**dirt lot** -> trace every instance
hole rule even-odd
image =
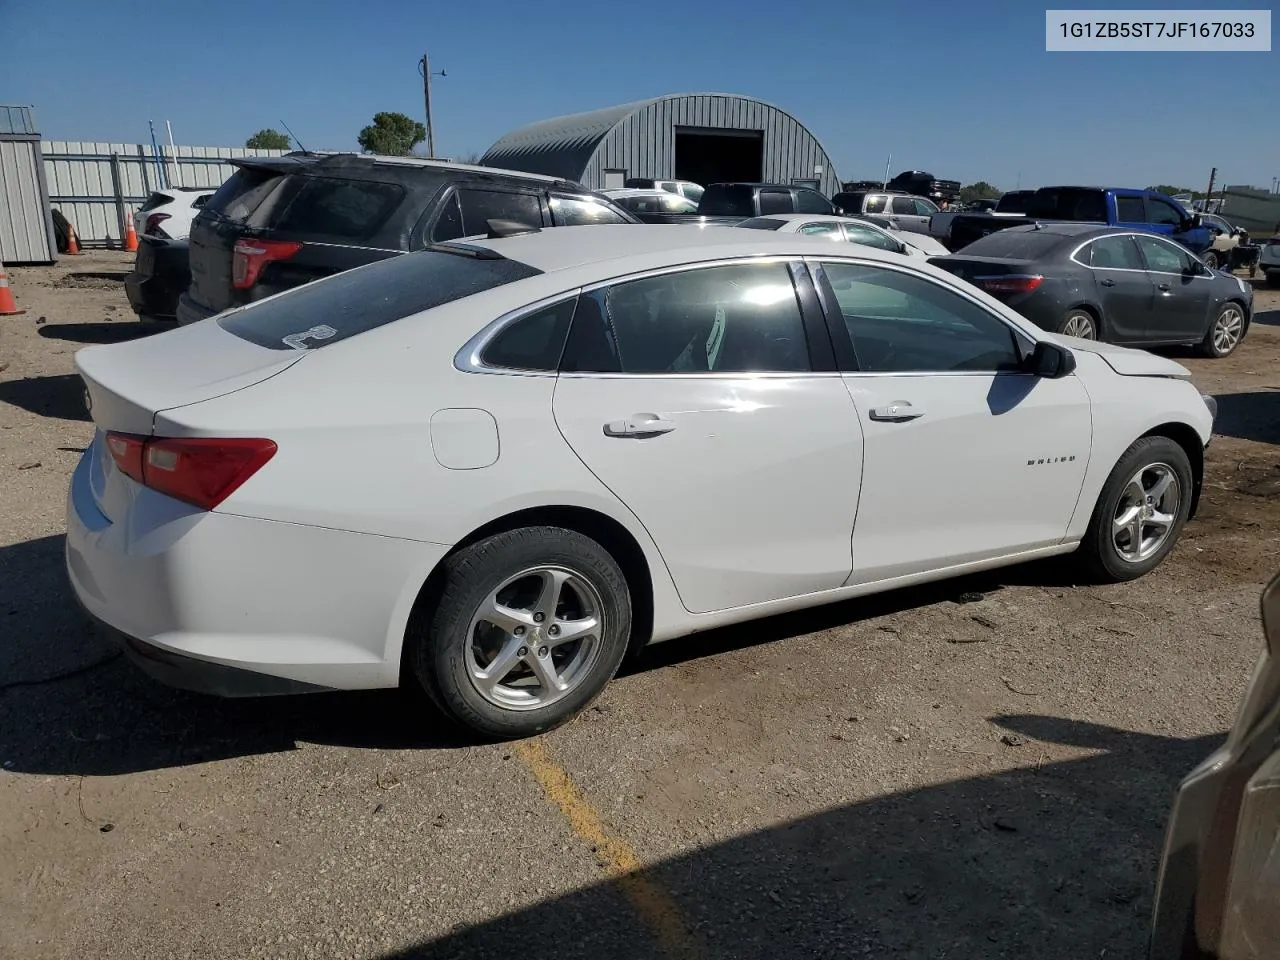
[[[1280,564],[1280,294],[1259,290],[1259,318],[1238,353],[1227,361],[1183,360],[1221,404],[1204,505],[1171,559],[1149,578],[1123,587],[1077,588],[1061,564],[1038,565],[781,618],[653,648],[579,721],[541,740],[516,746],[472,745],[399,693],[223,703],[155,686],[86,630],[73,608],[62,570],[65,486],[91,433],[72,363],[76,348],[141,335],[121,291],[125,254],[91,253],[51,268],[10,270],[22,316],[0,318],[0,796],[0,958],[429,957],[623,958],[668,957],[1116,958],[1140,956],[1163,824],[1173,786],[1225,733],[1261,642],[1256,610],[1260,586]]]

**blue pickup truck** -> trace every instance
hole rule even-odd
[[[1187,211],[1172,198],[1153,191],[1136,189],[1069,186],[1040,187],[1027,200],[1025,214],[1018,216],[971,213],[959,214],[952,219],[946,245],[954,252],[981,237],[1001,229],[1026,224],[1031,221],[1050,222],[1091,222],[1163,234],[1198,254],[1212,246],[1213,234],[1201,221],[1200,216]]]

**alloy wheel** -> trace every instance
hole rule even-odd
[[[1243,316],[1240,310],[1233,306],[1228,306],[1220,314],[1215,321],[1212,331],[1212,341],[1215,352],[1220,355],[1225,355],[1233,351],[1240,341],[1243,331]]]
[[[1182,492],[1177,474],[1170,465],[1163,463],[1152,463],[1137,470],[1124,487],[1112,521],[1112,544],[1119,557],[1128,563],[1137,563],[1147,560],[1164,546],[1176,524],[1180,509]]]
[[[1068,315],[1061,332],[1065,335],[1090,340],[1096,339],[1095,325],[1092,317],[1082,312],[1074,312]]]

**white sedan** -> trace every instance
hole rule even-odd
[[[799,214],[779,214],[752,218],[736,223],[735,227],[819,236],[830,240],[856,243],[921,259],[949,255],[950,251],[938,240],[925,234],[894,229],[873,223],[864,218],[829,215]]]
[[[1168,554],[1198,499],[1214,410],[1178,363],[1144,352],[1048,334],[989,296],[931,265],[858,245],[730,228],[618,225],[558,229],[441,245],[361,267],[145,340],[84,348],[75,356],[97,432],[70,481],[66,564],[76,596],[156,676],[196,689],[235,695],[420,683],[451,716],[490,737],[526,736],[566,721],[596,697],[631,649],[722,625],[1032,559],[1075,552],[1091,575],[1116,582],[1146,574]]]

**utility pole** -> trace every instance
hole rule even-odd
[[[430,80],[432,76],[446,77],[447,73],[443,70],[435,74],[431,73],[428,56],[424,53],[418,65],[419,71],[423,78],[424,103],[425,107],[425,123],[428,155],[433,158],[435,157],[431,102]]]
[[[1205,196],[1205,209],[1209,210],[1209,202],[1212,196],[1216,178],[1216,167],[1211,169],[1211,171],[1208,186]]]

